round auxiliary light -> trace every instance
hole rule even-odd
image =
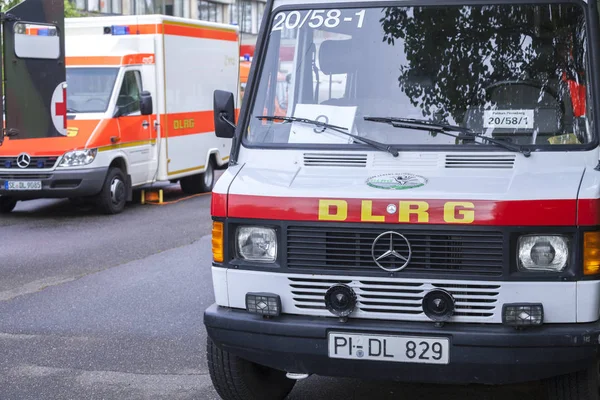
[[[325,303],[328,310],[333,314],[339,317],[346,317],[354,311],[356,305],[357,299],[356,293],[349,287],[346,285],[338,284],[329,288],[325,295]]]
[[[446,321],[452,317],[455,309],[455,301],[451,294],[444,290],[436,289],[427,293],[423,298],[422,305],[424,313],[433,321]]]

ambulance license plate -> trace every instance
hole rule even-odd
[[[336,358],[358,360],[365,360],[410,363],[441,364],[449,364],[449,339],[441,338],[410,336],[394,336],[354,334],[331,332],[328,335],[328,348],[329,358]]]
[[[4,185],[4,189],[12,191],[15,190],[42,190],[42,185],[41,181],[5,181]]]

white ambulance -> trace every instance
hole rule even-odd
[[[438,383],[500,384],[543,380],[550,399],[598,399],[600,378],[600,46],[600,21],[597,1],[501,0],[459,1],[269,0],[236,129],[231,128],[234,93],[218,92],[215,97],[216,135],[236,138],[228,169],[216,184],[212,199],[214,304],[205,311],[204,321],[208,334],[208,363],[215,388],[224,400],[278,400],[286,398],[297,380],[314,375]],[[289,54],[292,62],[285,111],[277,114],[278,76]]]
[[[86,198],[94,200],[103,212],[113,214],[122,211],[134,188],[160,181],[180,182],[183,192],[191,194],[211,191],[215,180],[213,171],[227,167],[232,139],[215,137],[212,105],[214,89],[225,89],[238,94],[239,68],[239,34],[236,26],[157,15],[66,19],[66,84],[56,88],[52,106],[54,126],[60,134],[54,137],[30,138],[22,135],[7,138],[0,148],[0,212],[11,212],[18,200],[41,198]],[[47,29],[30,29],[27,35],[47,35]]]

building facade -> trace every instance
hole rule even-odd
[[[216,1],[210,0],[70,0],[78,10],[91,15],[128,15],[161,14],[238,25],[241,32],[241,45],[240,55],[253,55],[253,50],[261,23],[266,1],[262,0],[220,0]]]

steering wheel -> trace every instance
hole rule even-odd
[[[99,102],[105,105],[105,100],[101,98],[91,98],[87,100],[86,99],[85,104],[87,104],[91,102]]]
[[[560,101],[558,97],[558,93],[553,89],[547,86],[543,85],[539,82],[531,80],[505,80],[493,83],[484,88],[484,91],[487,93],[496,88],[503,86],[515,86],[520,85],[527,86],[542,90],[547,93],[554,98],[559,105],[561,111],[562,117],[566,113],[564,101]],[[471,104],[475,101],[475,98],[472,98]]]

